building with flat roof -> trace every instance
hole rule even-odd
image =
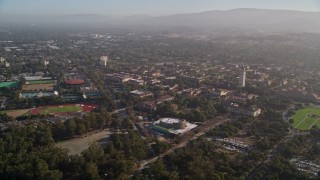
[[[85,81],[82,79],[68,79],[70,80],[66,80],[65,83],[68,85],[80,85],[85,84]]]
[[[144,111],[151,112],[156,110],[157,109],[157,105],[155,101],[144,101],[146,102],[139,103],[137,106],[137,107],[139,110],[140,111]]]
[[[153,123],[153,129],[161,133],[168,134],[177,135],[182,134],[191,130],[198,126],[194,124],[192,124],[183,119],[171,118],[162,118],[157,121]]]
[[[43,62],[45,66],[49,65],[50,62],[47,60],[43,60]]]
[[[111,73],[113,74],[107,74],[106,77],[108,80],[115,82],[122,83],[128,82],[130,79],[134,78],[129,74],[125,73]]]
[[[85,99],[90,98],[100,98],[102,94],[97,88],[93,87],[80,87],[80,88],[79,92],[82,93],[82,97]]]
[[[159,123],[160,126],[170,129],[185,129],[186,127],[186,120],[183,120],[171,118],[161,118]]]
[[[174,97],[169,95],[165,95],[158,97],[156,100],[156,104],[161,104],[161,103],[174,100]]]
[[[135,91],[130,91],[130,95],[134,96],[135,97],[143,98],[148,97],[153,95],[153,93],[149,91],[133,90]]]
[[[220,96],[218,97],[222,96],[226,96],[230,91],[229,91],[225,89],[217,89],[213,91],[213,95],[216,96]]]
[[[130,85],[139,86],[145,85],[145,81],[140,79],[131,79],[126,82]]]

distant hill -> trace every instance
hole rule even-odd
[[[320,12],[303,12],[299,11],[279,10],[251,9],[233,9],[235,10],[217,11],[211,11],[199,13],[187,14],[181,14],[163,17],[158,17],[149,19],[144,22],[145,24],[157,26],[181,26],[197,28],[206,28],[211,30],[224,28],[252,29],[262,31],[287,31],[312,32],[320,32]]]
[[[198,13],[182,14],[158,17],[153,17],[141,15],[133,16],[122,18],[115,18],[93,14],[83,14],[45,17],[39,16],[20,16],[0,15],[0,23],[24,23],[67,24],[100,25],[106,25],[110,26],[150,28],[160,30],[171,29],[182,29],[191,30],[211,31],[227,29],[240,30],[275,32],[320,32],[320,12],[308,12],[284,10],[249,9],[235,9],[231,10],[218,10]]]

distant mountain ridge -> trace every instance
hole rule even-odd
[[[179,26],[193,27],[214,29],[223,28],[250,28],[258,30],[275,31],[295,31],[316,32],[320,32],[320,12],[306,12],[286,10],[277,10],[255,9],[232,9],[234,10],[218,11],[210,11],[198,13],[186,14],[181,14],[163,17],[159,17],[151,19],[148,23],[152,25]]]
[[[141,15],[132,16],[121,18],[117,18],[93,14],[86,14],[66,15],[55,17],[40,17],[36,16],[32,17],[22,16],[23,17],[0,15],[0,23],[28,22],[33,23],[44,23],[48,24],[52,23],[59,24],[59,23],[66,24],[70,24],[74,23],[86,25],[92,25],[99,24],[97,25],[119,26],[123,27],[128,26],[145,26],[158,29],[159,28],[164,29],[168,28],[183,27],[197,29],[204,29],[208,31],[219,29],[235,28],[236,29],[250,29],[258,31],[274,31],[297,32],[313,32],[320,33],[320,12],[308,12],[288,10],[251,9],[247,8],[241,8],[243,9],[222,10],[218,10],[196,13],[169,15],[170,16],[153,17]]]

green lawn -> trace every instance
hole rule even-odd
[[[3,87],[12,88],[17,88],[19,84],[18,82],[0,82],[0,88],[5,88]]]
[[[315,125],[319,127],[320,129],[320,120],[319,118]]]
[[[303,109],[296,111],[294,115],[290,118],[294,119],[293,127],[296,127],[299,123],[305,119],[307,114],[313,111],[312,110],[311,108],[306,108],[304,109]]]
[[[306,130],[310,129],[310,126],[314,124],[317,120],[318,119],[312,118],[308,118],[306,119],[298,126],[295,128],[302,130]]]
[[[68,106],[56,107],[52,107],[46,108],[40,111],[40,114],[44,114],[57,113],[72,112],[75,112],[82,111],[82,107],[80,106],[76,106],[72,105],[74,106]]]
[[[26,81],[25,85],[26,84],[28,85],[41,84],[55,84],[56,82],[56,80],[35,80],[33,81]]]
[[[319,128],[320,126],[320,120],[316,118],[307,117],[308,114],[320,115],[320,108],[316,107],[310,107],[302,109],[296,111],[294,115],[290,118],[294,119],[293,127],[294,127],[301,130],[306,130],[310,129],[313,124],[318,126]]]
[[[1,109],[0,114],[7,114],[7,113],[15,111],[16,110],[2,110]]]

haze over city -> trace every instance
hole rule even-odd
[[[226,10],[240,8],[276,9],[287,10],[310,11],[316,12],[320,11],[320,0],[309,0],[305,1],[297,0],[196,0],[198,1],[190,0],[163,0],[159,1],[149,0],[120,0],[122,1],[114,0],[56,0],[52,1],[48,0],[0,0],[0,13],[9,14],[40,15],[55,15],[78,14],[95,14],[121,17],[125,16],[140,15],[158,16],[185,13],[190,13],[214,10]]]
[[[320,0],[49,0],[0,0],[0,179],[88,180],[117,179],[148,180],[311,180],[320,179]]]

